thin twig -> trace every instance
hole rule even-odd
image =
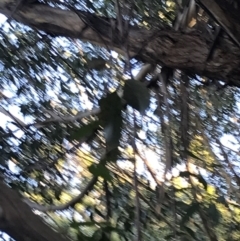
[[[133,144],[134,156],[134,167],[133,178],[134,182],[135,198],[135,205],[136,211],[135,216],[136,234],[136,241],[140,241],[142,240],[141,236],[141,227],[140,212],[141,210],[139,196],[138,183],[138,179],[136,169],[137,168],[136,163],[136,154],[137,150],[135,141],[136,131],[136,117],[135,110],[133,114],[134,116],[134,121],[133,136],[132,140]]]
[[[24,198],[23,201],[28,204],[31,208],[42,212],[56,211],[68,209],[69,207],[73,207],[75,204],[79,203],[88,192],[91,191],[94,186],[97,183],[98,179],[99,178],[94,176],[89,182],[81,193],[77,196],[68,202],[64,204],[58,205],[43,206],[35,203],[31,201],[28,199]]]
[[[219,146],[223,156],[227,162],[228,166],[234,175],[235,177],[235,179],[239,187],[240,187],[240,178],[234,169],[232,164],[229,159],[227,153],[226,153],[220,140],[219,139],[215,139],[216,142]]]
[[[16,122],[17,126],[24,128],[33,127],[39,129],[49,124],[56,123],[61,123],[72,122],[83,119],[84,118],[90,117],[90,116],[99,114],[100,113],[100,109],[99,108],[95,108],[91,110],[80,112],[74,116],[69,116],[71,115],[65,116],[55,116],[44,121],[42,121],[30,124],[26,124],[23,122],[18,118],[14,116],[9,112],[2,107],[0,107],[0,112],[12,119],[12,120]]]

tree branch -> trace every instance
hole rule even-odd
[[[56,123],[64,123],[73,122],[77,120],[82,120],[80,119],[86,118],[90,116],[99,114],[100,113],[100,109],[98,108],[94,108],[94,109],[81,112],[80,112],[74,116],[69,116],[71,115],[65,116],[58,116],[56,115],[53,117],[41,122],[37,122],[32,124],[26,124],[23,122],[18,118],[14,116],[8,111],[6,110],[2,107],[0,107],[0,112],[2,113],[13,120],[17,125],[18,126],[22,128],[26,128],[32,126],[38,129],[39,129],[49,124]]]
[[[138,26],[129,26],[128,41],[128,47],[130,55],[135,57],[145,62],[156,64],[162,64],[171,68],[184,70],[190,74],[204,75],[210,78],[229,82],[236,86],[240,86],[240,52],[238,47],[230,40],[226,33],[220,36],[213,55],[211,59],[206,64],[205,62],[209,52],[210,45],[209,41],[211,37],[195,31],[185,33],[178,31],[171,30],[168,28],[159,29],[155,31],[137,27]],[[81,39],[83,41],[87,41],[104,47],[113,45],[113,49],[121,54],[124,54],[121,49],[121,45],[119,33],[115,32],[113,40],[110,36],[112,30],[111,26],[110,19],[103,17],[99,17],[93,14],[76,10],[78,14],[76,12],[53,7],[43,4],[33,4],[25,6],[11,16],[16,20],[33,28],[44,31],[55,36],[62,36]],[[13,2],[13,0],[4,0],[0,2],[0,13],[10,16]]]
[[[80,202],[81,202],[82,198],[90,191],[92,190],[98,179],[98,178],[94,176],[86,186],[82,192],[77,196],[68,202],[64,204],[60,205],[57,205],[43,206],[33,202],[28,199],[24,198],[23,200],[27,205],[33,209],[43,212],[64,210],[70,207],[72,207],[76,204]]]
[[[81,120],[82,119],[90,116],[99,114],[100,113],[100,109],[98,108],[94,108],[94,109],[82,112],[79,112],[77,115],[73,116],[58,116],[51,118],[47,119],[46,121],[40,122],[35,123],[30,126],[32,126],[36,127],[38,129],[47,125],[47,124],[56,123],[73,122],[77,120]],[[28,126],[27,124],[26,126]]]

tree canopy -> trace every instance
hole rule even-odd
[[[1,115],[0,130],[0,229],[3,240],[12,239],[18,241],[79,241],[164,240],[232,241],[240,239],[240,198],[239,194],[240,182],[239,159],[240,147],[239,119],[240,77],[240,0],[216,0],[68,0],[0,0],[0,76],[0,111]]]

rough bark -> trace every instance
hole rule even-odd
[[[0,188],[1,192],[0,199],[0,230],[5,232],[13,238],[18,241],[68,241],[59,234],[55,232],[48,226],[43,222],[39,216],[33,214],[31,210],[21,199],[20,195],[5,184],[0,180]]]
[[[195,31],[189,33],[177,32],[170,29],[163,29],[156,32],[135,27],[129,28],[128,45],[131,56],[135,56],[144,62],[157,63],[163,64],[169,67],[176,68],[187,71],[190,74],[204,75],[210,78],[224,81],[240,87],[240,49],[224,32],[219,38],[212,58],[206,63],[209,50],[209,45],[208,36],[205,36]],[[27,25],[53,35],[77,38],[114,49],[119,52],[122,52],[120,38],[116,31],[114,38],[111,40],[111,26],[110,21],[106,18],[97,17],[89,13],[78,11],[78,14],[74,11],[60,9],[41,4],[35,4],[25,5],[19,10],[12,15],[13,4],[14,0],[2,0],[0,4],[0,12],[15,19],[20,22]],[[222,4],[220,7],[225,11],[233,8],[227,0],[222,0],[217,4]],[[235,27],[236,31],[236,38],[238,38],[239,21],[232,23]],[[235,19],[235,15],[228,17],[232,14],[227,12],[226,14],[228,21]],[[212,3],[215,0],[207,0]]]

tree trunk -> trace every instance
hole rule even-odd
[[[59,234],[55,232],[41,220],[41,218],[33,213],[29,207],[22,201],[20,195],[10,188],[0,180],[0,189],[1,193],[0,198],[0,230],[6,233],[17,241],[68,241]]]
[[[211,43],[209,36],[205,36],[197,31],[193,31],[188,33],[178,32],[169,29],[165,29],[154,31],[136,27],[130,27],[128,39],[128,44],[130,55],[139,59],[144,62],[157,63],[165,65],[169,67],[184,70],[190,74],[204,75],[212,79],[221,80],[233,85],[240,86],[240,49],[231,39],[228,34],[224,32],[218,39],[212,58],[207,63],[206,61],[209,51],[209,46]],[[102,18],[86,12],[65,10],[53,7],[43,4],[33,4],[25,5],[13,14],[12,13],[14,6],[14,0],[2,0],[0,3],[0,13],[10,16],[20,22],[36,29],[44,31],[55,36],[62,36],[76,38],[102,46],[107,46],[122,54],[120,37],[116,31],[113,40],[111,37],[111,27],[110,20],[106,18]],[[219,3],[226,13],[223,17],[221,12],[218,16],[232,23],[235,28],[235,33],[238,38],[240,29],[239,20],[235,21],[236,16],[226,11],[236,9],[229,4],[227,0],[221,0]],[[208,0],[211,4],[215,0]],[[205,2],[206,0],[200,0],[200,2]]]

